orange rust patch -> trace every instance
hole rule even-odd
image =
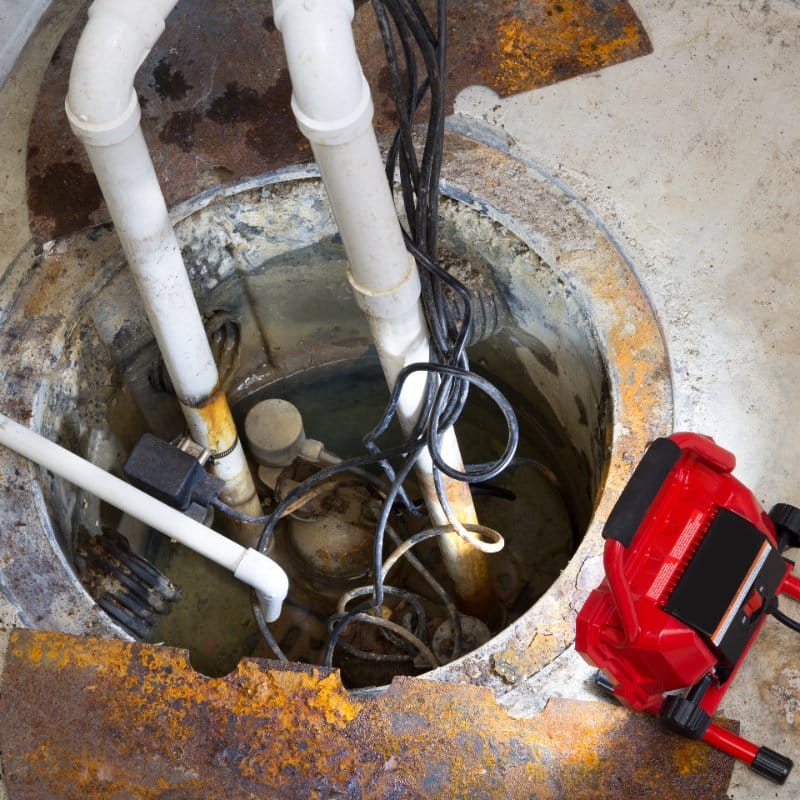
[[[533,3],[540,11],[536,21],[520,16],[506,16],[496,24],[496,72],[490,84],[502,97],[550,84],[627,60],[650,50],[650,44],[636,16],[626,4],[594,4],[586,0],[560,0],[556,2]]]
[[[527,647],[509,647],[504,650],[492,655],[491,667],[493,672],[501,677],[508,684],[516,684],[526,679],[540,665],[546,665],[553,661],[564,649],[566,640],[571,636],[572,632],[571,626],[564,624],[559,636],[551,632],[535,634]]]
[[[13,632],[0,699],[0,739],[10,800],[40,800],[44,797],[80,797],[95,800],[178,797],[184,800],[230,797],[329,798],[529,798],[557,800],[588,798],[654,800],[691,797],[700,800],[723,798],[733,761],[708,747],[661,732],[653,720],[605,703],[586,703],[553,699],[541,715],[527,720],[512,719],[485,688],[400,678],[381,696],[350,697],[333,672],[295,665],[279,669],[273,662],[245,661],[230,676],[212,681],[192,671],[183,650],[20,630]]]
[[[58,313],[60,293],[63,289],[59,284],[59,278],[64,270],[65,266],[60,258],[55,258],[45,261],[41,268],[36,290],[27,293],[24,303],[24,314],[32,318],[47,314]]]
[[[208,403],[200,407],[192,408],[191,412],[196,414],[202,419],[208,435],[207,447],[213,453],[221,453],[230,449],[236,441],[237,433],[235,425],[225,392],[216,389]]]
[[[616,385],[621,395],[622,404],[641,421],[644,435],[635,443],[635,451],[627,454],[631,460],[638,461],[649,441],[657,432],[649,430],[649,418],[657,402],[654,394],[670,367],[664,357],[658,324],[649,307],[645,296],[635,278],[624,282],[607,280],[607,276],[597,265],[617,254],[610,242],[602,241],[589,253],[576,253],[564,260],[567,267],[581,271],[582,279],[591,287],[596,303],[605,306],[604,315],[610,322],[605,344],[610,354],[609,367],[617,373]]]
[[[693,773],[701,773],[708,768],[708,758],[709,752],[708,748],[691,747],[692,741],[683,741],[676,749],[676,761],[677,767],[681,775],[689,775]]]

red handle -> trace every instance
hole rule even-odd
[[[749,765],[753,763],[759,749],[757,746],[734,733],[717,725],[712,722],[702,737],[703,741],[729,755]]]
[[[786,578],[781,588],[781,592],[797,600],[800,600],[800,578],[790,574]]]
[[[736,461],[734,454],[721,447],[710,437],[701,434],[689,433],[676,433],[668,437],[683,450],[694,453],[698,458],[714,469],[723,473],[731,473],[735,467]]]
[[[636,639],[641,631],[630,586],[624,574],[624,558],[625,548],[618,540],[608,539],[605,544],[604,551],[604,566],[607,578],[628,644]]]

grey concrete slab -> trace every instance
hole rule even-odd
[[[0,86],[2,86],[39,19],[49,4],[51,0],[1,0],[0,5]]]

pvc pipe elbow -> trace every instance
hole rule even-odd
[[[252,548],[247,548],[234,572],[235,577],[255,589],[266,622],[273,622],[280,616],[282,605],[288,593],[289,585],[287,575],[279,565],[267,556]]]
[[[282,35],[293,88],[292,108],[301,131],[313,144],[338,145],[352,140],[372,123],[373,109],[370,89],[363,75],[354,40],[351,26],[354,15],[353,0],[273,0],[274,23]]]
[[[149,0],[135,4],[122,0],[95,0],[89,10],[89,19],[80,39],[73,62],[65,108],[72,129],[85,144],[97,146],[113,145],[127,138],[139,125],[140,107],[133,86],[135,73],[164,29],[166,16],[178,0]]]

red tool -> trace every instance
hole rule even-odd
[[[736,458],[708,437],[680,432],[652,443],[616,504],[603,530],[606,579],[590,595],[577,617],[576,647],[586,660],[600,668],[597,683],[633,709],[652,713],[686,736],[696,737],[750,765],[756,772],[783,784],[793,765],[789,758],[745,739],[713,723],[711,719],[769,613],[798,632],[800,625],[778,610],[778,595],[800,599],[800,579],[790,574],[794,564],[780,555],[789,547],[800,547],[800,509],[780,503],[767,515],[751,492],[731,475]]]

